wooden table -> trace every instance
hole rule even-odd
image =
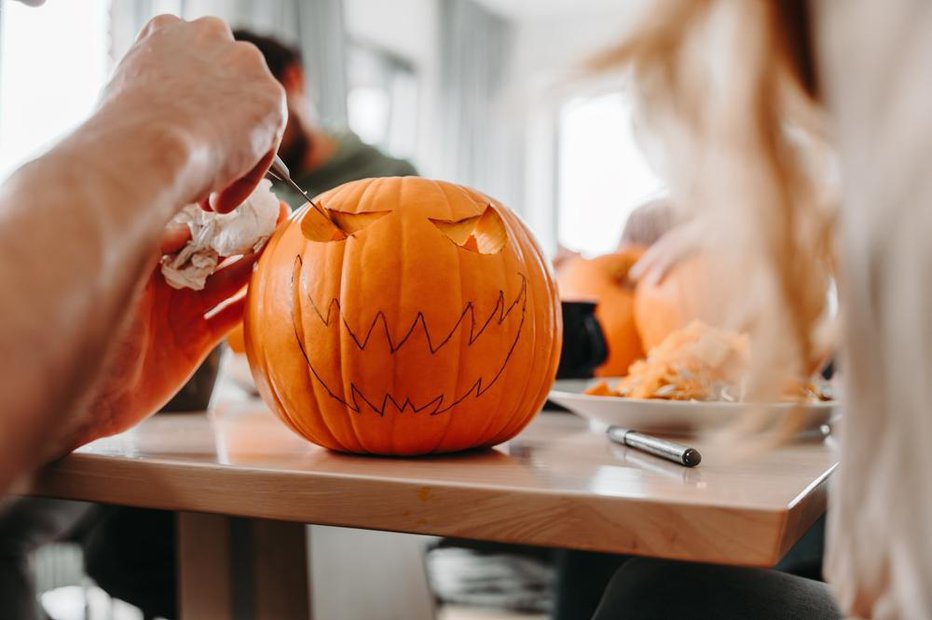
[[[753,566],[773,566],[825,510],[827,478],[835,466],[835,454],[821,441],[800,442],[736,463],[700,442],[703,464],[691,470],[610,443],[577,416],[545,412],[515,440],[492,451],[416,459],[392,459],[334,454],[309,444],[286,429],[257,401],[225,403],[209,414],[158,415],[130,432],[92,444],[41,471],[30,493],[38,495],[180,511],[181,601],[188,618],[225,617],[241,595],[242,563],[231,560],[230,532],[248,525],[253,554],[248,573],[255,616],[271,618],[309,616],[303,523],[427,534]]]

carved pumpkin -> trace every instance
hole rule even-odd
[[[608,358],[596,371],[597,376],[622,376],[626,374],[630,365],[644,355],[634,316],[634,285],[627,279],[628,272],[643,252],[640,247],[631,247],[622,251],[589,259],[578,257],[569,260],[561,267],[557,275],[561,298],[568,301],[595,301],[597,305],[595,313],[604,333],[608,348]]]
[[[244,325],[247,354],[261,396],[288,426],[314,443],[338,451],[398,455],[448,452],[501,443],[518,433],[540,409],[553,382],[559,355],[561,328],[555,286],[541,250],[523,223],[499,203],[473,190],[448,183],[409,177],[357,180],[316,197],[317,210],[305,205],[271,239],[250,282]]]
[[[645,281],[638,284],[635,294],[634,315],[640,337],[646,352],[660,344],[669,334],[686,326],[694,320],[700,320],[712,324],[717,324],[705,292],[709,288],[706,279],[709,274],[702,257],[693,257],[673,267],[658,284],[649,284]]]

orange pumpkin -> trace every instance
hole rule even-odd
[[[701,257],[694,257],[678,264],[672,268],[658,284],[649,284],[645,281],[640,282],[635,290],[634,317],[645,350],[649,351],[660,343],[671,333],[684,327],[694,320],[702,320],[711,324],[717,324],[708,303],[706,292],[709,288],[707,280],[708,274],[706,263]]]
[[[241,322],[235,326],[229,333],[226,339],[229,346],[232,351],[240,354],[245,353],[245,339],[243,326]]]
[[[608,359],[595,371],[598,376],[624,376],[633,362],[643,357],[644,352],[634,319],[634,286],[627,278],[628,272],[643,252],[640,247],[631,247],[618,252],[589,259],[576,257],[566,262],[559,271],[557,277],[561,298],[568,301],[595,301],[597,305],[595,313],[604,333],[608,349]]]
[[[264,400],[289,427],[313,442],[333,450],[392,455],[439,453],[497,444],[516,435],[541,408],[555,376],[562,336],[555,286],[548,265],[526,226],[511,211],[475,190],[443,182],[407,177],[362,180],[340,186],[315,198],[317,209],[305,206],[273,235],[250,282],[244,323],[247,354],[257,387]]]

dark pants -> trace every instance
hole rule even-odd
[[[612,578],[633,556],[570,550],[557,550],[556,555],[556,598],[553,620],[578,620],[591,618],[598,607]],[[817,521],[776,566],[775,570],[815,580],[821,579],[824,545],[825,517]]]
[[[109,507],[105,515],[88,535],[85,544],[86,572],[110,595],[130,603],[143,610],[145,618],[161,617],[170,620],[178,617],[176,588],[175,541],[175,513],[168,511],[123,507]]]
[[[806,620],[838,619],[842,617],[826,585],[821,582],[773,570],[686,563],[642,558],[633,558],[624,564],[611,580],[593,620],[662,620],[677,618],[729,620],[733,619]]]
[[[58,541],[78,542],[84,547],[86,573],[112,596],[127,601],[142,609],[146,618],[162,617],[170,619],[177,617],[176,606],[174,536],[174,516],[171,512],[98,505],[83,502],[38,498],[20,498],[0,509],[0,618],[31,620],[46,618],[39,605],[30,562],[32,553],[45,544]]]
[[[586,620],[592,616],[599,604],[612,577],[620,567],[630,560],[631,556],[603,553],[560,549],[555,552],[556,570],[556,587],[553,620]]]
[[[80,529],[94,518],[96,509],[94,505],[82,502],[39,498],[23,498],[15,500],[0,508],[0,617],[21,620],[32,620],[46,617],[38,603],[30,560],[33,552],[46,543],[77,536]]]

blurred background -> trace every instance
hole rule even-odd
[[[628,214],[638,205],[663,192],[663,185],[647,163],[631,130],[631,110],[622,80],[579,79],[585,59],[617,39],[632,25],[645,3],[641,0],[315,0],[50,0],[39,11],[8,0],[0,0],[0,179],[42,151],[87,116],[114,65],[150,16],[169,12],[189,19],[209,14],[299,47],[303,55],[307,86],[321,125],[330,131],[350,130],[387,154],[411,161],[422,175],[464,183],[491,194],[521,214],[551,255],[559,245],[591,256],[613,250]]]

